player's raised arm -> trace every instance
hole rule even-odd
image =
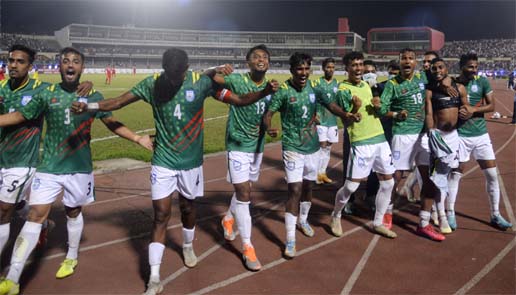
[[[72,112],[79,114],[88,111],[92,112],[99,111],[110,111],[117,110],[125,106],[134,102],[138,101],[140,98],[130,91],[128,91],[118,97],[114,98],[107,99],[97,102],[89,103],[77,102],[73,102],[71,108]]]
[[[238,106],[243,106],[251,104],[268,95],[275,93],[279,88],[279,84],[276,80],[272,80],[268,82],[266,87],[260,91],[254,92],[249,93],[241,95],[237,95],[233,93],[227,89],[222,89],[217,91],[215,98],[226,103]]]
[[[233,71],[233,67],[229,64],[225,64],[220,66],[219,66],[207,69],[207,70],[203,72],[203,74],[208,76],[209,77],[216,83],[220,85],[225,85],[225,81],[224,76],[231,74]]]

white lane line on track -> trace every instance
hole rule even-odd
[[[199,290],[193,292],[190,294],[203,294],[212,292],[217,289],[224,287],[239,281],[246,278],[260,273],[289,261],[284,258],[280,258],[269,263],[263,266],[261,272],[254,272],[246,271],[227,279],[211,285]],[[341,239],[350,235],[369,226],[373,222],[368,222],[362,226],[358,226],[347,231],[340,237],[333,237],[329,239],[323,241],[304,249],[297,252],[295,260],[296,259],[301,256],[309,253]]]
[[[493,270],[493,268],[497,266],[503,259],[506,255],[512,251],[516,244],[516,238],[515,238],[501,251],[478,273],[468,282],[460,289],[454,295],[461,295],[465,294],[470,290],[483,278]]]
[[[351,291],[355,283],[358,279],[359,277],[366,265],[368,260],[370,257],[380,238],[380,236],[375,234],[373,238],[369,244],[367,248],[353,272],[349,278],[340,294],[350,294]]]
[[[507,212],[507,215],[511,223],[513,224],[512,231],[516,231],[515,227],[516,223],[516,219],[512,208],[511,202],[507,193],[505,185],[497,166],[497,172],[502,199]]]

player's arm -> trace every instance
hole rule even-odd
[[[233,67],[229,64],[225,64],[220,66],[210,68],[203,72],[203,74],[208,76],[209,77],[216,83],[220,85],[225,85],[225,81],[224,76],[231,74],[233,71]]]
[[[457,83],[458,87],[459,93],[461,100],[461,106],[459,110],[459,115],[460,119],[465,120],[471,118],[476,111],[477,108],[474,107],[470,105],[468,99],[467,95],[467,91],[463,85]]]
[[[269,136],[273,137],[277,137],[279,133],[278,129],[276,128],[271,128],[272,120],[272,118],[275,112],[269,110],[264,114],[263,119],[263,124],[266,131]]]
[[[241,95],[237,95],[233,93],[227,89],[219,89],[216,93],[215,98],[225,103],[226,103],[238,106],[243,106],[251,104],[268,95],[275,93],[279,89],[279,84],[276,80],[272,80],[268,82],[266,87],[260,91],[254,92],[249,93]]]
[[[130,91],[128,91],[123,94],[115,98],[106,99],[98,102],[89,103],[77,102],[73,102],[71,108],[72,112],[79,114],[88,111],[92,112],[101,111],[110,111],[117,110],[125,106],[137,101],[141,98]]]
[[[432,91],[430,90],[426,90],[425,105],[425,109],[426,113],[425,118],[425,125],[428,131],[429,130],[434,128],[433,110],[432,105]]]
[[[7,113],[9,114],[0,115],[0,127],[5,127],[13,125],[16,125],[25,122],[27,119],[20,112],[16,111],[17,112]]]
[[[109,130],[115,134],[121,137],[138,144],[143,147],[153,152],[153,143],[149,135],[145,135],[141,136],[135,133],[127,127],[122,123],[112,116],[101,118],[102,121]]]

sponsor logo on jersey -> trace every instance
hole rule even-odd
[[[50,106],[60,105],[60,104],[59,100],[55,97],[51,98],[50,102]]]
[[[309,95],[309,99],[311,103],[315,103],[316,98],[315,95],[316,94],[310,93]]]
[[[189,102],[192,102],[195,98],[195,94],[193,90],[186,90],[185,93],[186,100]]]
[[[25,106],[31,101],[32,97],[33,96],[23,96],[21,101],[21,105],[24,106]]]
[[[409,91],[408,90],[404,88],[404,89],[401,90],[402,95],[403,94],[405,94]]]
[[[425,90],[425,86],[424,83],[419,83],[419,86],[420,90]]]
[[[79,97],[78,100],[78,102],[83,103],[88,103],[88,98],[86,97]]]
[[[478,92],[478,86],[475,84],[474,83],[471,87],[472,92]]]
[[[290,97],[289,101],[291,102],[289,103],[296,103],[297,101],[296,97]]]

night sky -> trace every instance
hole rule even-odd
[[[352,31],[366,37],[368,29],[375,27],[413,26],[429,26],[445,33],[446,41],[457,40],[498,38],[516,38],[516,0],[490,1],[414,1],[265,1],[179,0],[128,0],[124,1],[94,0],[85,1],[75,0],[48,1],[40,0],[25,1],[1,0],[1,27],[3,32],[50,34],[72,22],[102,25],[114,25],[133,24],[137,27],[145,27],[202,30],[283,31],[337,31],[337,17],[348,17]]]

